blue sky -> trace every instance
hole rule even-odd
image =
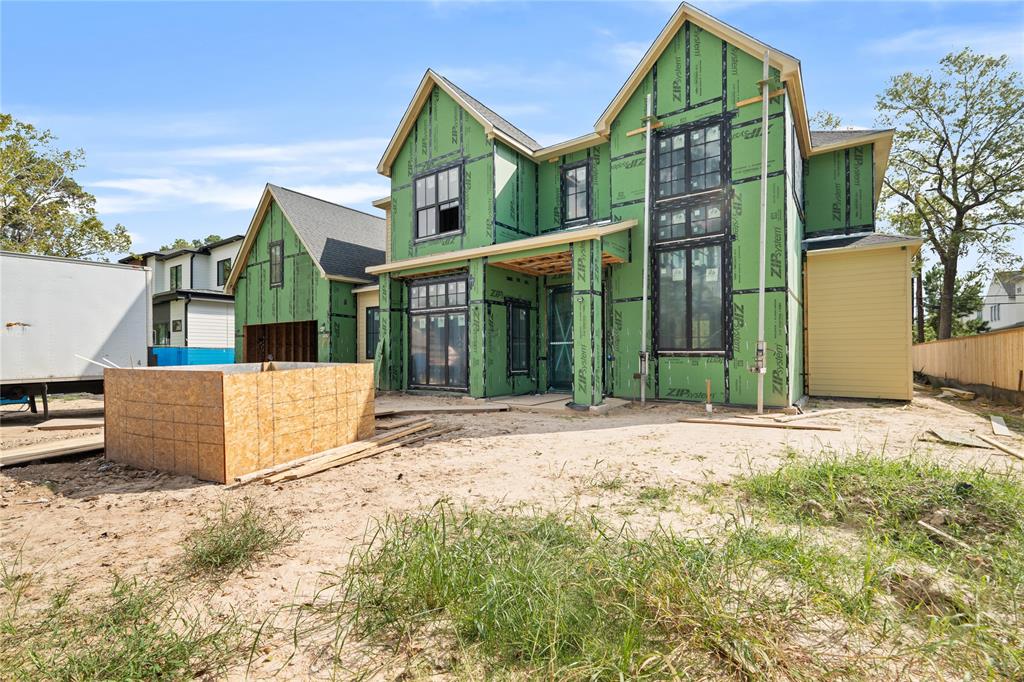
[[[62,146],[86,149],[88,165],[77,177],[97,198],[102,219],[125,224],[138,251],[153,249],[176,238],[244,233],[265,182],[269,181],[371,212],[370,201],[388,193],[388,181],[375,173],[375,165],[425,69],[432,66],[546,145],[591,131],[593,123],[676,7],[676,3],[485,3],[224,2],[28,3],[4,1],[0,6],[0,108],[57,134]],[[940,2],[872,3],[832,2],[732,2],[718,0],[695,5],[801,60],[809,110],[829,109],[854,126],[872,126],[874,98],[893,73],[930,68],[942,54],[968,44],[982,52],[1011,54],[1017,68],[1024,66],[1024,3]]]

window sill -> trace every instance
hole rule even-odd
[[[658,356],[664,356],[668,357],[675,356],[711,356],[720,357],[726,355],[726,351],[722,350],[661,350],[656,352]]]
[[[420,237],[414,238],[413,243],[414,245],[437,240],[459,236],[465,234],[465,229],[459,229],[461,230],[441,233],[425,237]]]

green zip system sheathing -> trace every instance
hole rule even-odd
[[[535,253],[519,252],[400,271],[381,277],[381,334],[385,347],[377,374],[382,388],[408,388],[408,281],[421,276],[465,274],[469,282],[468,394],[478,397],[549,390],[550,297],[555,286],[571,286],[573,401],[581,405],[599,404],[605,394],[634,399],[639,396],[638,362],[641,335],[645,158],[643,135],[626,135],[643,125],[646,95],[651,92],[660,133],[704,121],[722,121],[727,150],[723,155],[727,239],[722,262],[726,344],[724,352],[652,354],[646,395],[653,398],[704,401],[706,380],[710,380],[713,402],[750,405],[756,402],[755,348],[757,343],[761,104],[736,105],[760,95],[761,60],[686,22],[611,123],[609,140],[538,163],[498,140],[487,140],[481,125],[436,86],[396,158],[392,173],[392,260],[396,260],[517,240],[565,229],[562,206],[562,169],[586,163],[590,188],[587,224],[635,219],[640,226],[597,239],[535,250],[540,253],[570,252],[571,267],[559,275],[526,274],[501,267],[502,262],[520,260]],[[783,93],[770,99],[765,322],[767,348],[766,406],[787,405],[803,393],[803,304],[800,243],[805,217],[799,209],[805,170]],[[446,238],[418,241],[413,238],[413,180],[420,174],[462,162],[463,166],[463,232]],[[871,219],[871,146],[834,153],[842,160],[844,192],[849,156],[849,210],[844,202],[838,225],[818,222],[819,229],[832,229]],[[508,311],[511,301],[529,308],[530,371],[513,375],[509,370]],[[808,191],[835,177],[824,172],[833,161],[812,160],[806,179]],[[653,339],[655,309],[649,298],[648,339]],[[771,69],[771,90],[781,89],[778,71]],[[807,226],[815,225],[815,215],[808,200]],[[601,267],[602,254],[621,262]],[[652,283],[657,273],[652,256]],[[648,296],[658,295],[653,283]]]
[[[874,231],[873,206],[874,177],[873,168],[873,144],[866,144],[845,149],[812,156],[809,161],[806,179],[806,237],[813,237],[834,234]]]
[[[321,331],[331,330],[329,334],[318,332],[317,359],[321,362],[356,362],[356,305],[351,283],[328,281],[321,274],[313,259],[304,247],[276,202],[271,202],[245,262],[235,266],[244,268],[235,286],[235,353],[238,358],[244,357],[243,332],[245,326],[265,324],[314,320]],[[279,241],[283,242],[284,258],[283,286],[270,287],[269,244]]]

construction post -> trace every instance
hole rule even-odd
[[[760,246],[759,255],[758,335],[756,351],[755,371],[757,372],[757,413],[762,415],[764,408],[764,380],[766,372],[765,309],[766,246],[767,220],[768,154],[769,96],[770,92],[769,79],[770,72],[769,67],[770,52],[766,50],[764,55],[763,76],[761,83],[762,99],[761,135],[760,214],[759,239]]]
[[[650,259],[649,254],[651,200],[650,195],[653,106],[651,93],[646,95],[645,136],[645,158],[644,171],[645,175],[644,192],[643,249],[642,284],[642,306],[641,345],[639,357],[640,395],[641,405],[646,405],[646,387],[648,374],[649,360],[647,331],[648,325],[648,299]]]

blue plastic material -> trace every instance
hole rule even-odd
[[[152,347],[151,352],[155,359],[155,366],[196,365],[221,364],[229,364],[234,363],[234,348],[164,347]]]

